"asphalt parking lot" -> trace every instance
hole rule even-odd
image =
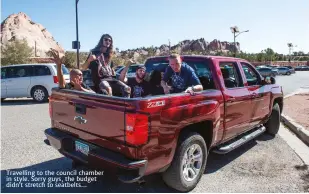
[[[298,89],[304,87],[309,88],[309,71],[296,71],[296,73],[288,76],[286,75],[277,76],[275,77],[276,81],[276,83],[284,87],[283,88],[284,95],[290,94],[294,92]]]
[[[47,170],[60,171],[71,171],[70,160],[65,158],[52,148],[42,143],[45,138],[43,131],[50,126],[50,119],[48,113],[48,104],[35,104],[31,99],[13,100],[8,99],[1,105],[1,178],[1,186],[2,192],[175,192],[164,185],[159,175],[154,175],[147,177],[147,181],[144,185],[132,184],[124,184],[116,180],[106,173],[99,181],[87,184],[85,188],[49,188],[45,187],[39,188],[10,188],[6,187],[6,183],[7,170],[26,170],[30,171],[34,170],[43,171]],[[288,144],[279,136],[273,139],[269,136],[263,135],[236,150],[226,155],[222,155],[210,154],[205,173],[197,187],[191,192],[309,192],[309,172],[303,162]],[[309,82],[309,72],[297,72],[289,77],[287,76],[277,77],[277,83],[285,83],[284,87],[288,94],[300,87],[305,87]],[[287,130],[282,125],[280,131]]]

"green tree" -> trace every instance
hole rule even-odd
[[[136,60],[136,62],[137,62],[141,64],[143,64],[148,57],[149,56],[145,55],[140,54]]]
[[[71,51],[67,51],[66,50],[64,59],[63,63],[64,63],[66,67],[71,68],[75,68],[76,66],[76,60],[77,54],[75,52]]]
[[[112,59],[113,62],[115,67],[120,65],[124,65],[125,60],[121,57],[120,56],[116,56],[114,55]]]
[[[21,40],[15,40],[6,44],[7,45],[3,45],[1,51],[1,64],[2,66],[6,65],[17,64],[27,63],[31,61],[30,60],[29,58],[33,55],[33,49],[30,47],[25,39]]]

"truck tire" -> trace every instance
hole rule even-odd
[[[190,132],[182,135],[178,143],[174,157],[170,167],[163,173],[163,179],[166,184],[170,187],[177,190],[182,192],[186,192],[190,191],[195,188],[204,173],[206,165],[208,151],[207,153],[207,147],[205,142],[203,138],[200,134],[194,132]]]
[[[48,100],[48,93],[46,89],[47,88],[45,88],[41,86],[37,86],[33,88],[31,92],[31,95],[33,99],[37,102],[47,102]]]
[[[279,105],[277,103],[273,105],[272,111],[269,120],[267,121],[265,125],[266,129],[266,132],[271,135],[274,136],[278,133],[280,126],[280,122],[281,118],[280,109]]]

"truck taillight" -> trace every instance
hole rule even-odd
[[[126,142],[129,144],[138,146],[139,145],[145,144],[148,140],[148,134],[149,126],[148,117],[147,115],[130,113],[126,113],[126,124],[125,126]]]
[[[54,83],[56,84],[60,81],[58,81],[58,77],[57,76],[53,76]]]

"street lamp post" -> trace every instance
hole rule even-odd
[[[239,31],[238,27],[236,26],[232,27],[230,27],[232,34],[233,32],[234,38],[234,57],[236,57],[236,51],[237,53],[236,48],[236,37],[245,32],[249,32],[249,30],[244,31],[240,32]]]
[[[76,7],[76,33],[77,49],[77,62],[78,70],[80,65],[79,62],[79,49],[80,45],[79,40],[78,25],[78,1],[80,0],[76,0],[75,5],[76,5],[75,9]]]
[[[78,4],[79,0],[75,0],[75,4],[76,18],[76,41],[72,41],[72,47],[73,49],[77,49],[77,64],[78,70],[80,65],[79,62],[79,54],[80,44],[79,40],[78,25]]]
[[[168,40],[169,42],[169,54],[171,54],[171,48],[170,39]]]

